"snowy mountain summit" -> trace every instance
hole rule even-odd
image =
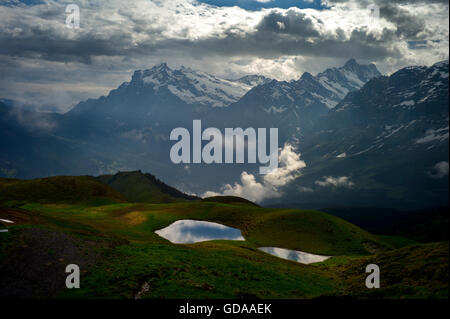
[[[269,80],[261,76],[253,75],[248,76],[235,80],[226,80],[204,72],[194,70],[183,66],[178,69],[171,69],[167,64],[162,63],[150,69],[135,71],[131,83],[138,83],[146,87],[150,87],[156,92],[163,88],[169,91],[187,104],[217,107],[225,107],[237,101],[254,86],[268,81]]]
[[[298,80],[290,81],[278,81],[274,80],[257,86],[250,90],[239,102],[239,108],[243,109],[247,106],[253,107],[252,113],[261,108],[266,112],[278,116],[287,116],[291,118],[299,118],[311,115],[315,117],[326,114],[329,109],[333,109],[348,93],[359,89],[370,80],[381,75],[374,64],[365,65],[359,64],[354,59],[350,59],[344,66],[337,68],[330,68],[314,76],[306,71]]]
[[[355,59],[351,59],[346,62],[344,66],[337,68],[336,67],[327,69],[325,71],[313,76],[308,73],[303,74],[299,81],[304,86],[321,87],[325,89],[318,97],[320,99],[326,104],[328,108],[332,108],[350,92],[358,90],[366,83],[373,78],[380,76],[382,76],[374,64],[362,65],[364,64],[358,64]]]

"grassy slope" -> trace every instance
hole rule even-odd
[[[391,247],[395,249],[413,245],[418,243],[417,242],[408,238],[398,236],[382,235],[378,235],[377,237],[385,243]]]
[[[212,202],[230,204],[248,204],[253,206],[260,207],[260,206],[246,199],[240,197],[234,196],[214,196],[210,197],[207,197],[202,199],[202,201],[207,202]]]
[[[411,245],[403,248],[363,257],[338,257],[317,265],[318,267],[336,276],[334,281],[341,282],[341,288],[330,295],[337,297],[342,297],[350,295],[361,298],[449,298],[449,242],[438,242],[429,244]],[[380,289],[366,289],[365,284],[365,279],[367,275],[364,270],[367,264],[377,264],[380,269]]]
[[[313,211],[259,208],[246,204],[228,204],[205,202],[191,202],[187,203],[155,204],[125,204],[90,207],[30,204],[24,206],[25,209],[39,212],[47,218],[54,218],[68,222],[83,224],[102,232],[109,232],[115,236],[135,242],[146,242],[150,240],[166,242],[153,232],[164,227],[179,219],[190,219],[212,221],[240,229],[247,240],[256,246],[274,246],[287,248],[325,255],[349,255],[368,254],[373,247],[380,249],[388,247],[376,237],[353,225],[340,219],[321,212]]]
[[[240,209],[244,211],[248,205],[233,206],[210,203],[185,203],[152,205],[119,204],[93,207],[80,205],[28,204],[24,206],[28,212],[33,211],[34,223],[48,230],[67,233],[90,240],[99,238],[101,242],[108,239],[112,242],[132,242],[129,244],[117,245],[106,253],[103,262],[97,264],[82,280],[82,289],[66,291],[60,297],[121,297],[132,298],[144,282],[150,283],[152,290],[146,297],[189,297],[193,298],[210,297],[271,297],[275,298],[314,297],[332,290],[334,285],[328,278],[311,267],[279,259],[258,251],[253,243],[241,242],[218,241],[191,245],[174,245],[154,234],[153,230],[163,227],[184,215],[188,218],[203,218],[209,220],[217,220],[217,215],[225,208],[229,210]],[[25,225],[9,227],[11,235],[22,230]],[[32,242],[26,242],[25,246],[37,246]],[[46,242],[40,244],[46,247],[52,247]],[[9,243],[14,245],[14,240]]]
[[[291,262],[279,259],[263,253],[244,243],[216,241],[207,243],[186,246],[165,244],[134,244],[121,246],[112,251],[107,262],[97,266],[85,280],[83,289],[75,291],[66,291],[59,297],[116,297],[133,298],[145,282],[151,287],[145,298],[235,298],[246,297],[269,298],[301,298],[314,297],[334,290],[331,280],[312,267],[305,265],[295,265]]]
[[[108,186],[89,176],[79,176],[75,177],[67,176],[52,177],[29,180],[10,179],[0,178],[0,203],[4,206],[18,206],[28,202],[49,203],[78,203],[101,204],[123,202],[127,201],[122,195]]]
[[[362,287],[366,275],[363,266],[370,262],[382,265],[382,283],[389,286],[378,291],[376,297],[401,297],[430,296],[445,297],[442,283],[437,276],[446,267],[448,274],[448,243],[445,251],[441,245],[431,249],[427,246],[409,246],[400,250],[389,251],[383,241],[349,223],[321,212],[296,210],[265,209],[246,204],[230,204],[203,202],[189,202],[168,204],[138,204],[124,203],[100,206],[59,204],[26,204],[19,213],[33,215],[22,225],[10,226],[10,236],[27,228],[28,221],[52,232],[62,232],[66,235],[100,243],[100,247],[111,246],[107,250],[100,248],[103,258],[83,274],[81,290],[56,289],[54,293],[64,298],[88,297],[133,298],[144,283],[150,284],[150,290],[142,297],[187,298],[231,298],[248,297],[271,298],[309,298],[321,296],[337,296],[350,295],[362,297],[371,297]],[[226,241],[217,241],[186,245],[174,245],[156,235],[153,231],[164,227],[176,220],[185,218],[214,221],[241,229],[248,240],[244,242]],[[278,246],[327,255],[346,255],[334,258],[322,264],[304,265],[274,257],[257,250],[258,246]],[[24,245],[51,247],[41,235],[38,245],[32,241]],[[419,269],[418,283],[408,281],[413,272]],[[2,244],[2,251],[15,246],[15,240]],[[376,255],[368,255],[367,248],[384,251]],[[5,263],[5,257],[0,255],[0,264]],[[427,277],[434,277],[432,282],[426,281]],[[412,290],[406,290],[407,285],[413,285]],[[6,212],[6,218],[15,212]],[[396,238],[391,244],[399,242]]]

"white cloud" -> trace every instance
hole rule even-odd
[[[306,167],[306,163],[300,159],[300,154],[295,152],[293,146],[289,144],[285,144],[279,155],[279,168],[267,174],[263,177],[265,183],[276,187],[280,187],[285,185],[291,182],[298,177],[301,169]]]
[[[57,104],[63,109],[89,97],[96,98],[128,80],[133,70],[146,68],[164,61],[173,66],[185,65],[225,77],[256,73],[282,80],[297,78],[305,71],[316,73],[328,67],[340,64],[352,56],[363,62],[376,62],[382,72],[390,72],[407,65],[428,65],[448,58],[448,4],[411,3],[389,4],[390,16],[382,11],[379,23],[372,24],[366,7],[353,1],[332,3],[329,9],[322,10],[293,8],[289,9],[274,8],[251,11],[237,7],[217,7],[191,0],[174,0],[160,1],[138,0],[127,2],[120,0],[85,0],[77,2],[81,11],[81,28],[76,30],[65,28],[65,7],[71,0],[47,0],[37,5],[0,5],[0,42],[9,44],[0,47],[0,96],[15,99],[23,99],[22,103]],[[407,42],[416,37],[427,41],[427,49],[411,50]],[[65,92],[56,103],[55,92]],[[411,30],[418,32],[411,35]]]
[[[433,167],[433,168],[431,172],[429,173],[432,178],[438,179],[443,178],[449,174],[449,163],[445,161],[443,161],[438,163]]]
[[[52,117],[47,117],[46,114],[42,114],[26,110],[19,107],[15,107],[11,109],[10,115],[12,116],[22,125],[30,130],[45,131],[50,131],[56,127],[56,123],[50,118]]]
[[[316,180],[315,184],[322,187],[341,187],[350,188],[354,186],[354,184],[350,179],[348,176],[343,176],[335,177],[329,176],[325,176],[324,175],[323,180]]]
[[[263,176],[261,182],[257,181],[255,176],[244,171],[240,177],[240,181],[232,185],[231,184],[227,184],[222,187],[220,192],[215,192],[209,191],[204,193],[202,197],[206,197],[222,195],[229,196],[239,196],[255,202],[260,202],[266,199],[281,197],[282,193],[280,189],[288,184],[300,176],[302,168],[307,167],[304,161],[300,159],[301,154],[295,152],[292,145],[286,144],[281,151],[279,155],[279,168]]]
[[[303,193],[310,193],[315,191],[310,187],[299,187],[299,191]]]

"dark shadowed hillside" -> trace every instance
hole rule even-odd
[[[89,176],[57,176],[30,180],[10,179],[0,178],[0,204],[4,205],[13,206],[23,204],[28,202],[47,203],[87,203],[94,204],[126,202],[125,198],[110,187]]]
[[[149,173],[143,173],[140,171],[134,171],[130,172],[119,172],[114,175],[104,175],[96,177],[98,180],[108,185],[125,196],[129,201],[136,202],[161,203],[173,202],[189,200],[197,200],[197,197],[188,195],[164,183]]]
[[[447,207],[426,210],[406,211],[382,208],[347,208],[324,208],[323,211],[346,220],[372,233],[379,234],[400,236],[412,239],[419,242],[425,242],[448,241],[449,208]]]

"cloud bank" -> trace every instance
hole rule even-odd
[[[375,62],[382,72],[390,72],[404,66],[422,64],[429,65],[448,58],[448,1],[401,1],[391,2],[382,0],[368,1],[323,1],[327,5],[319,9],[303,8],[247,10],[240,7],[215,6],[191,0],[172,0],[160,1],[138,0],[126,2],[119,0],[77,0],[81,13],[81,29],[70,29],[65,26],[65,8],[72,0],[44,0],[31,2],[6,1],[0,2],[0,96],[39,106],[57,107],[63,111],[80,100],[105,94],[129,78],[134,70],[148,68],[157,63],[167,62],[172,66],[184,65],[221,76],[230,77],[256,73],[283,80],[297,78],[305,71],[316,73],[328,67],[340,65],[350,57],[366,62]],[[370,18],[368,4],[377,4],[380,8],[380,19]]]
[[[289,144],[285,144],[279,155],[279,168],[267,174],[262,176],[262,179],[259,183],[254,175],[243,171],[240,177],[240,181],[232,185],[231,184],[227,184],[222,187],[220,192],[207,191],[201,197],[219,196],[217,195],[230,196],[239,196],[255,202],[261,202],[266,199],[281,197],[282,193],[281,188],[290,183],[301,175],[301,169],[306,168],[306,163],[300,159],[301,154],[295,152],[293,146]]]

